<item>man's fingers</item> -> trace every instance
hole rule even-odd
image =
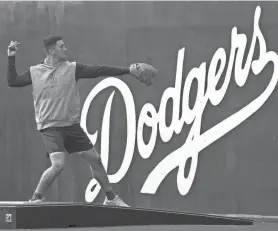
[[[16,51],[17,50],[20,43],[16,41],[11,41],[10,45],[8,47],[9,50],[12,51]]]
[[[20,43],[16,41],[11,41],[10,46],[18,46]]]
[[[15,55],[17,50],[18,50],[18,47],[20,43],[16,41],[11,41],[9,46],[8,47],[8,52],[7,50],[8,55]]]

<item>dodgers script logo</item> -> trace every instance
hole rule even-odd
[[[129,169],[133,157],[136,140],[140,155],[146,159],[150,157],[154,149],[158,133],[164,142],[170,141],[174,133],[179,134],[182,130],[184,124],[193,125],[184,144],[164,158],[151,172],[148,176],[141,190],[141,193],[151,194],[155,194],[158,188],[167,175],[174,169],[178,167],[177,180],[177,186],[180,194],[185,195],[188,193],[194,180],[198,162],[198,153],[239,125],[260,109],[271,95],[275,88],[278,80],[278,57],[276,53],[272,51],[267,51],[265,39],[260,29],[259,22],[261,12],[261,8],[257,7],[255,11],[254,20],[253,34],[245,65],[243,65],[243,58],[246,51],[247,39],[246,34],[238,34],[235,26],[231,33],[231,42],[230,55],[228,58],[224,49],[220,48],[216,51],[209,65],[208,72],[206,73],[207,62],[203,62],[199,67],[195,67],[190,71],[185,79],[184,88],[181,89],[185,48],[180,49],[178,53],[177,62],[175,86],[167,88],[164,92],[161,100],[158,112],[151,103],[145,104],[141,110],[138,121],[136,121],[136,116],[135,105],[132,94],[128,86],[122,80],[115,78],[106,78],[94,87],[85,101],[81,116],[81,125],[89,137],[93,144],[95,144],[98,136],[98,130],[92,135],[88,134],[86,126],[87,116],[88,110],[91,103],[100,92],[110,87],[116,87],[120,92],[124,100],[126,110],[127,126],[127,139],[124,159],[118,171],[114,175],[109,175],[109,179],[111,183],[118,183],[125,175]],[[202,118],[205,107],[209,100],[215,107],[221,102],[225,95],[231,79],[232,70],[234,70],[234,77],[237,84],[240,88],[244,86],[248,77],[250,70],[256,75],[260,74],[263,69],[269,62],[273,63],[273,75],[268,85],[261,94],[246,106],[208,130],[200,134]],[[115,91],[110,96],[106,105],[102,125],[101,144],[101,155],[104,166],[107,170],[109,154],[109,136],[111,106]],[[100,186],[94,178],[88,185],[85,194],[85,201],[92,202],[96,197],[100,190]],[[189,98],[191,86],[194,79],[196,79],[198,83],[197,97],[193,108],[189,108]],[[166,126],[166,104],[171,97],[173,101],[173,114],[170,126]],[[148,144],[143,141],[143,125],[149,126],[152,130]],[[216,90],[216,86],[227,64],[227,68],[224,81],[220,89]],[[188,158],[192,158],[190,170],[188,177],[184,177],[185,166]],[[253,60],[255,45],[259,46],[259,59]],[[180,103],[182,106],[181,116],[179,119],[180,111]],[[208,82],[207,90],[205,85],[206,77]],[[181,100],[181,90],[183,90],[183,97]]]

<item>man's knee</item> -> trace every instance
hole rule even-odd
[[[102,163],[100,154],[97,152],[95,148],[92,148],[92,149],[85,151],[84,151],[80,153],[82,157],[86,160],[90,162],[93,161],[95,163],[100,163],[98,164]]]
[[[50,154],[51,163],[51,167],[56,171],[54,172],[61,172],[63,170],[65,163],[65,155],[67,154],[60,152],[56,152],[58,153],[54,153]]]
[[[64,163],[55,163],[51,165],[53,166],[52,167],[55,171],[56,172],[62,172],[62,171],[64,168]]]

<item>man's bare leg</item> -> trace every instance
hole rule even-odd
[[[91,167],[92,172],[93,170],[93,175],[99,183],[100,185],[104,191],[109,202],[110,201],[115,201],[115,203],[113,202],[116,205],[123,206],[127,206],[114,192],[113,188],[109,181],[107,173],[102,163],[101,158],[99,154],[96,150],[94,146],[93,148],[87,151],[81,152],[81,156]]]
[[[38,201],[43,199],[44,197],[44,195],[48,189],[54,182],[60,174],[62,171],[64,167],[66,157],[66,153],[62,152],[57,152],[50,154],[51,166],[47,169],[46,169],[42,175],[40,180],[34,193],[32,197],[31,201]]]

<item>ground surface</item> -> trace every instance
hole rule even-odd
[[[192,225],[185,226],[187,225],[177,226],[136,226],[118,227],[114,227],[92,228],[81,228],[59,229],[40,229],[40,231],[278,231],[278,223],[256,223],[255,225],[251,226],[204,226],[198,225],[190,226]],[[39,229],[37,229],[33,231],[39,231]],[[10,230],[2,230],[5,231],[12,231]]]

